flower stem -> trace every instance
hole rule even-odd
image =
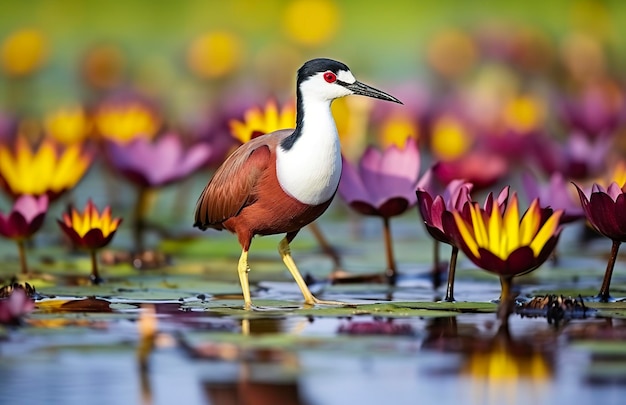
[[[328,241],[322,232],[320,228],[316,222],[314,222],[310,224],[309,223],[308,227],[322,249],[322,250],[328,257],[332,259],[335,268],[341,267],[340,256],[334,248]]]
[[[385,273],[387,277],[388,283],[391,285],[395,285],[397,274],[397,270],[394,255],[392,243],[392,239],[389,218],[385,217],[383,219],[383,227],[385,244],[387,261],[387,268]]]
[[[149,189],[145,187],[139,187],[133,215],[133,232],[134,244],[136,252],[144,252],[144,244],[143,237],[145,226],[145,222],[144,218],[147,211],[149,203]]]
[[[501,291],[500,302],[498,309],[498,317],[503,324],[507,324],[509,316],[512,311],[512,304],[513,300],[512,293],[512,277],[508,276],[500,276],[501,287]]]
[[[454,292],[455,272],[458,253],[458,247],[452,246],[451,256],[449,266],[448,278],[447,283],[447,287],[445,301],[450,302],[454,302]]]
[[[28,269],[27,262],[25,245],[25,241],[23,240],[18,240],[17,242],[20,262],[21,274],[24,275],[28,274]]]
[[[609,291],[611,279],[618,253],[621,242],[613,239],[613,242],[609,259],[605,273],[603,281],[598,297],[600,302],[608,302],[610,295]]]
[[[92,283],[97,285],[101,283],[103,281],[99,274],[98,264],[97,260],[96,249],[91,249],[90,252],[92,268],[92,270],[90,278],[92,282]]]
[[[436,290],[439,288],[442,282],[441,278],[440,263],[440,254],[439,249],[440,243],[437,239],[433,239],[433,262],[432,277],[433,289]]]

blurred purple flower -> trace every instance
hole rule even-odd
[[[8,297],[0,300],[0,324],[9,325],[14,325],[19,324],[23,316],[33,311],[35,305],[33,299],[29,298],[23,289],[15,289]]]
[[[402,214],[417,202],[415,191],[419,177],[420,161],[419,151],[414,139],[410,138],[406,141],[405,147],[401,149],[395,146],[391,146],[382,152],[373,147],[369,146],[359,161],[358,169],[344,158],[342,175],[338,190],[341,197],[348,203],[351,208],[364,215],[370,215],[388,218]]]
[[[48,198],[45,194],[38,197],[27,195],[21,195],[15,202],[10,212],[6,214],[0,213],[0,235],[13,240],[24,240],[29,238],[40,229],[43,224],[48,207]]]
[[[563,175],[557,172],[552,174],[548,183],[540,184],[534,176],[528,172],[525,172],[522,177],[522,183],[525,190],[528,201],[531,201],[537,198],[542,202],[542,205],[552,208],[554,210],[563,210],[564,212],[560,219],[561,224],[571,223],[584,217],[584,213],[579,202],[576,198],[575,191],[571,183],[565,181]]]
[[[17,123],[15,119],[4,112],[0,111],[0,142],[7,142],[13,139],[17,132]]]
[[[178,135],[169,133],[153,141],[143,138],[137,138],[126,144],[111,142],[107,143],[107,154],[113,167],[129,180],[139,186],[147,188],[160,187],[181,180],[194,172],[204,165],[211,155],[211,147],[205,144],[197,144],[186,149]]]
[[[613,140],[608,137],[599,137],[592,139],[587,138],[581,133],[575,132],[570,135],[564,143],[560,143],[555,141],[550,142],[546,142],[541,145],[537,145],[535,159],[544,172],[550,175],[556,172],[561,173],[565,178],[569,178],[581,180],[596,176],[604,172],[606,168],[607,156],[613,144]]]
[[[612,136],[619,125],[623,122],[624,116],[624,110],[623,95],[618,86],[610,82],[601,83],[587,86],[577,98],[571,97],[564,98],[561,107],[561,114],[566,124],[574,131],[579,131],[586,136],[590,138],[595,138],[601,136]]]
[[[457,159],[449,161],[441,161],[435,164],[432,169],[436,178],[444,184],[448,184],[454,180],[463,179],[473,184],[476,190],[483,190],[493,185],[507,175],[509,171],[509,165],[506,159],[500,156],[480,150],[475,150],[464,155]]]

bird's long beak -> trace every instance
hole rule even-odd
[[[354,94],[366,96],[379,99],[393,102],[403,104],[400,100],[384,92],[367,85],[358,81],[353,82],[355,83],[348,83],[344,85],[347,89],[351,90]]]

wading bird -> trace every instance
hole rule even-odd
[[[330,106],[334,99],[350,95],[361,95],[399,103],[395,97],[357,81],[347,66],[340,62],[328,59],[319,58],[308,61],[297,71],[297,103],[296,128],[280,130],[255,138],[236,149],[217,170],[201,194],[196,205],[194,226],[204,230],[211,228],[219,230],[225,229],[237,235],[242,251],[238,264],[238,273],[243,293],[245,308],[250,310],[251,302],[248,275],[248,252],[254,235],[286,234],[279,244],[278,249],[283,261],[295,280],[303,295],[306,304],[322,304],[331,302],[319,300],[313,296],[302,277],[292,258],[289,245],[301,228],[315,220],[327,209],[336,193],[341,175],[342,165],[340,142]]]

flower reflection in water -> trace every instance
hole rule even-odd
[[[477,341],[475,347],[468,353],[460,373],[470,378],[474,403],[481,404],[508,404],[519,403],[522,396],[528,397],[531,403],[537,403],[553,374],[552,359],[548,352],[542,351],[539,344],[533,343],[533,339],[525,339],[513,340],[506,329],[501,329],[494,337],[483,342]]]

